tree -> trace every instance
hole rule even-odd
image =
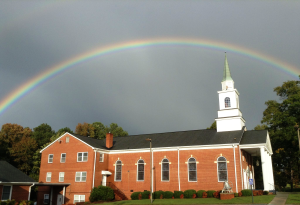
[[[273,89],[280,98],[279,101],[271,100],[266,102],[267,107],[263,114],[263,118],[261,122],[268,128],[273,150],[274,175],[276,183],[284,187],[287,180],[291,185],[291,189],[293,189],[293,184],[299,181],[300,176],[299,150],[297,133],[294,127],[297,123],[300,124],[300,81],[288,81],[279,86]]]
[[[50,140],[50,139],[55,133],[54,129],[53,131],[50,125],[43,123],[37,127],[33,128],[33,133],[32,137],[37,141],[38,145],[38,147],[42,147],[45,144],[51,141]]]
[[[266,130],[268,128],[267,125],[263,124],[261,125],[256,125],[258,126],[254,127],[254,130]]]
[[[83,124],[79,123],[78,124],[76,127],[75,132],[77,134],[84,136],[88,136],[94,138],[95,134],[94,132],[94,128],[92,124],[89,124],[85,122]]]
[[[109,128],[108,126],[107,128],[107,132],[105,133],[109,133],[109,132],[113,134],[113,136],[117,137],[119,136],[123,137],[121,136],[128,136],[128,132],[123,130],[123,128],[118,126],[119,125],[115,123],[111,123]]]
[[[217,129],[216,122],[215,120],[210,127],[207,127],[207,129],[211,129],[216,130]]]
[[[94,127],[95,135],[97,139],[102,139],[106,138],[106,134],[108,131],[107,127],[105,126],[100,122],[95,122],[91,125]]]

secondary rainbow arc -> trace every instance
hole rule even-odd
[[[231,52],[243,55],[265,63],[270,65],[284,72],[285,72],[293,77],[297,78],[300,73],[300,70],[293,66],[289,64],[262,53],[239,46],[222,42],[214,41],[206,39],[197,39],[175,38],[164,38],[162,39],[150,39],[131,41],[100,47],[82,54],[76,56],[47,69],[43,72],[35,76],[31,79],[25,83],[20,86],[9,94],[0,102],[0,115],[2,115],[7,109],[20,100],[24,96],[32,91],[40,85],[50,79],[73,67],[78,64],[100,56],[131,49],[154,46],[189,46],[200,47],[210,49],[214,49],[224,51]]]

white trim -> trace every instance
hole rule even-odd
[[[104,153],[103,152],[99,152],[99,162],[104,162]],[[101,156],[102,154],[102,158]],[[101,159],[102,159],[102,160],[101,161]]]
[[[11,185],[3,185],[2,190],[1,201],[11,200],[13,186]],[[4,199],[6,200],[2,199],[3,196],[4,186],[10,187],[9,199]]]
[[[121,180],[122,182],[122,161],[118,159],[115,163],[115,172],[114,181],[120,182]],[[119,180],[116,179],[117,173],[117,165],[118,167],[117,162],[120,161],[121,163],[120,167],[121,165],[121,179]]]
[[[52,172],[47,172],[46,175],[46,182],[51,182],[52,176]],[[48,174],[50,174],[50,181],[48,181]]]
[[[88,151],[84,152],[77,152],[77,158],[77,162],[88,162],[88,155]],[[80,153],[82,153],[82,161],[78,161],[79,156],[78,155]],[[84,153],[87,153],[87,160],[85,161],[84,161],[83,157],[84,159]]]
[[[137,172],[136,181],[144,181],[145,177],[145,160],[141,159],[139,159],[136,164],[137,166]],[[144,164],[143,162],[144,167],[143,174],[143,180],[138,180],[138,176],[139,172],[138,169],[139,163],[138,162],[139,160],[143,160]],[[141,162],[141,164],[142,164],[142,163]]]
[[[66,153],[61,153],[60,163],[64,163],[66,162]],[[65,154],[65,158],[64,156],[65,160],[64,162],[62,162],[62,157],[63,159],[62,155]]]
[[[228,173],[227,160],[224,156],[219,156],[217,159],[217,174],[218,182],[223,182],[225,181],[220,181],[219,178],[219,174],[218,165],[219,163],[218,159],[221,157],[225,158],[226,167],[227,181],[228,179]],[[222,161],[220,162],[225,162],[223,161]]]
[[[48,163],[53,163],[54,158],[54,154],[48,154]],[[50,162],[50,156],[52,156],[52,162]]]
[[[238,190],[237,177],[236,162],[236,161],[235,146],[233,145],[234,160],[234,163],[235,175],[236,189],[236,193],[238,193]]]
[[[82,202],[81,200],[81,197],[83,196],[83,201],[84,199],[83,203],[84,201],[85,203],[85,195],[79,195],[77,194],[78,195],[74,195],[74,199],[73,202],[75,205],[75,200],[75,196],[78,196],[79,197],[79,201],[77,202],[76,203],[78,203]]]
[[[47,146],[40,151],[41,154],[45,149],[46,149],[56,142],[57,141],[61,139],[59,138],[61,138],[68,134],[69,135],[73,137],[81,142],[85,144],[93,149],[96,149],[87,143],[81,140],[75,136],[67,132],[61,136]]]
[[[101,171],[101,174],[104,175],[111,175],[112,173],[108,171]]]
[[[87,171],[80,171],[76,172],[75,173],[75,182],[86,182],[87,180]],[[80,173],[80,181],[76,181],[76,177],[78,177],[76,175],[78,174],[76,173]],[[85,181],[82,181],[82,173],[86,173],[85,179],[86,177]]]
[[[94,156],[94,161],[93,174],[93,181],[92,188],[94,188],[95,175],[95,171],[96,157],[96,153],[97,153],[95,149],[94,151],[95,155]]]
[[[192,157],[190,157],[187,161],[188,175],[188,182],[197,182],[197,162],[196,158]],[[190,181],[190,176],[189,178],[190,173],[189,166],[189,161],[191,158],[195,159],[196,171],[196,180],[194,181]]]
[[[64,182],[64,180],[65,172],[59,172],[59,178],[59,182]],[[63,180],[62,181],[60,180],[61,176],[60,175],[63,174],[63,177],[62,175]]]
[[[29,187],[28,196],[28,201],[30,201],[31,189],[33,185],[34,187],[35,183],[31,183],[33,184]]]
[[[179,148],[178,151],[178,179],[179,191],[181,191],[180,186],[180,159]]]
[[[167,158],[163,158],[161,161],[161,181],[164,182],[170,182],[170,162]],[[164,180],[162,179],[163,177],[163,163],[167,163],[162,161],[165,159],[166,159],[169,161],[167,162],[169,166],[168,167],[168,171],[169,175],[168,176],[168,180]]]
[[[241,149],[239,145],[239,151],[240,163],[241,175],[241,179],[242,185],[241,189],[243,189],[244,185],[243,187],[243,171],[242,166],[241,153]]]

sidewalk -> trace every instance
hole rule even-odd
[[[285,205],[285,203],[287,199],[289,194],[299,194],[299,192],[276,192],[276,196],[274,198],[269,204],[270,205]]]

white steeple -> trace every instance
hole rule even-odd
[[[240,130],[245,126],[245,121],[242,116],[242,114],[239,108],[239,93],[234,87],[234,82],[231,76],[227,59],[226,52],[225,55],[225,59],[224,68],[223,79],[221,83],[222,85],[222,91],[218,91],[219,97],[219,106],[218,117],[216,120],[217,128],[217,132],[229,131]]]

